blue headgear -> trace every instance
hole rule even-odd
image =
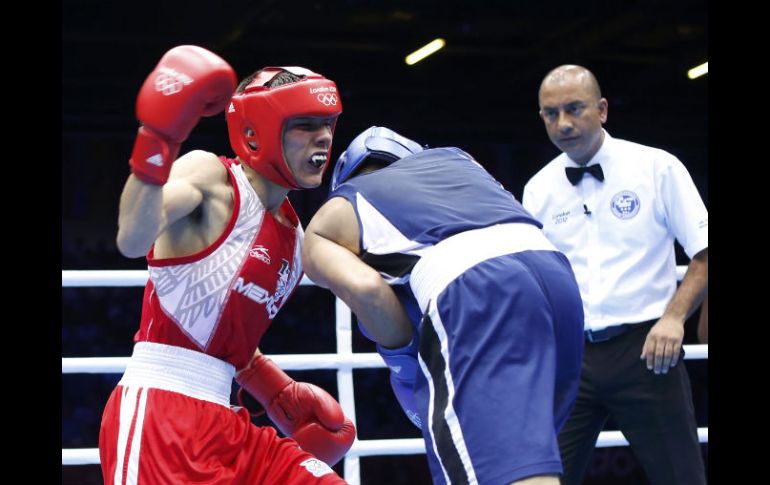
[[[335,166],[332,177],[330,191],[334,191],[340,185],[348,180],[365,159],[372,157],[390,164],[402,158],[422,151],[424,149],[419,144],[385,127],[372,126],[355,137],[338,159]]]

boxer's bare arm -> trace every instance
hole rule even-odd
[[[394,348],[408,344],[412,336],[412,326],[406,313],[392,289],[375,270],[361,261],[358,257],[359,248],[358,223],[352,205],[343,198],[335,197],[326,202],[314,216],[307,228],[303,248],[303,265],[308,277],[321,286],[328,288],[345,302],[357,316],[368,332],[377,342],[384,346]]]
[[[176,161],[180,146],[187,138],[202,116],[209,116],[222,112],[237,86],[237,76],[227,62],[203,48],[191,45],[181,45],[168,51],[143,83],[136,101],[136,115],[141,125],[137,133],[129,163],[132,172],[121,195],[117,247],[126,257],[139,257],[145,255],[155,239],[170,224],[183,217],[200,204],[203,196],[184,185],[190,167],[177,167],[175,179],[180,186],[164,189],[170,177],[172,167],[182,163],[195,165],[196,160],[210,158],[195,151]],[[167,85],[159,81],[167,80],[170,72],[184,74],[184,82],[177,79],[172,92],[162,87]],[[191,187],[199,187],[194,182]]]
[[[133,175],[129,176],[121,195],[118,222],[118,247],[126,257],[142,257],[160,237],[166,236],[169,241],[162,241],[171,253],[163,256],[177,256],[194,251],[195,248],[175,248],[184,235],[194,236],[188,244],[205,247],[205,242],[214,238],[220,233],[228,213],[224,213],[214,218],[208,218],[202,223],[189,221],[190,216],[203,202],[222,197],[222,203],[227,204],[228,185],[226,169],[213,153],[196,150],[181,157],[175,162],[167,183],[162,186],[146,183]]]

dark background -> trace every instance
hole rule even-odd
[[[127,162],[138,125],[133,112],[137,90],[163,54],[174,45],[196,44],[214,51],[229,62],[241,78],[266,65],[301,65],[337,81],[345,108],[338,124],[332,156],[336,158],[356,133],[373,124],[385,125],[430,146],[453,145],[467,150],[519,199],[525,182],[559,151],[550,144],[537,113],[537,88],[548,70],[563,63],[580,63],[594,72],[609,103],[609,119],[605,127],[613,136],[665,149],[684,161],[708,207],[708,76],[689,81],[685,71],[707,60],[708,12],[706,0],[545,2],[532,0],[471,2],[339,1],[235,1],[167,3],[140,1],[110,3],[94,0],[69,0],[62,5],[62,269],[145,269],[144,259],[128,260],[118,254],[114,242],[119,194],[129,172]],[[62,288],[62,357],[129,356],[139,317],[142,288]],[[262,345],[266,353],[334,352],[333,297],[323,289],[301,287],[275,320]],[[62,375],[62,448],[96,447],[101,410],[119,375]],[[420,437],[399,410],[387,383],[386,369],[355,371],[359,439]],[[362,458],[363,484],[429,484],[424,455]],[[644,484],[647,480],[628,448],[597,449],[586,484]],[[196,147],[231,156],[223,114],[202,121],[182,148],[182,153]],[[707,361],[688,361],[699,426],[708,426]],[[327,185],[315,190],[294,192],[289,196],[305,225],[325,197]],[[101,484],[98,466],[62,466],[62,484]],[[412,67],[403,63],[405,55],[438,36],[446,39],[447,47]],[[333,371],[292,372],[294,378],[311,381],[337,392]],[[354,351],[373,352],[373,346],[356,333]],[[695,343],[695,318],[687,322],[685,343]],[[687,264],[679,250],[679,264]]]

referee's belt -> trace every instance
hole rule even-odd
[[[585,330],[584,333],[586,342],[593,343],[606,341],[624,334],[633,329],[648,325],[654,324],[658,319],[652,319],[652,320],[635,323],[616,325],[599,330]]]

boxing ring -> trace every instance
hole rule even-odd
[[[355,400],[353,386],[353,369],[386,368],[384,362],[377,353],[353,353],[352,348],[352,325],[351,310],[338,297],[335,303],[336,353],[300,354],[273,354],[269,355],[283,370],[336,370],[339,402],[349,418],[356,424]],[[422,438],[407,439],[356,440],[344,458],[343,475],[346,481],[352,485],[360,485],[360,458],[368,456],[425,454],[425,446]],[[62,270],[62,287],[144,287],[148,277],[147,270],[122,270],[84,271]],[[76,374],[80,373],[101,374],[107,373],[122,374],[130,357],[91,357],[87,358],[62,358],[62,374]],[[74,449],[62,449],[62,466],[100,464],[98,448],[78,448]],[[621,431],[602,431],[595,446],[600,447],[629,446]],[[708,345],[685,345],[686,359],[708,359]],[[708,443],[708,427],[698,429],[699,442]],[[677,278],[681,281],[687,266],[677,266]],[[299,284],[307,286],[316,286],[305,276]]]

